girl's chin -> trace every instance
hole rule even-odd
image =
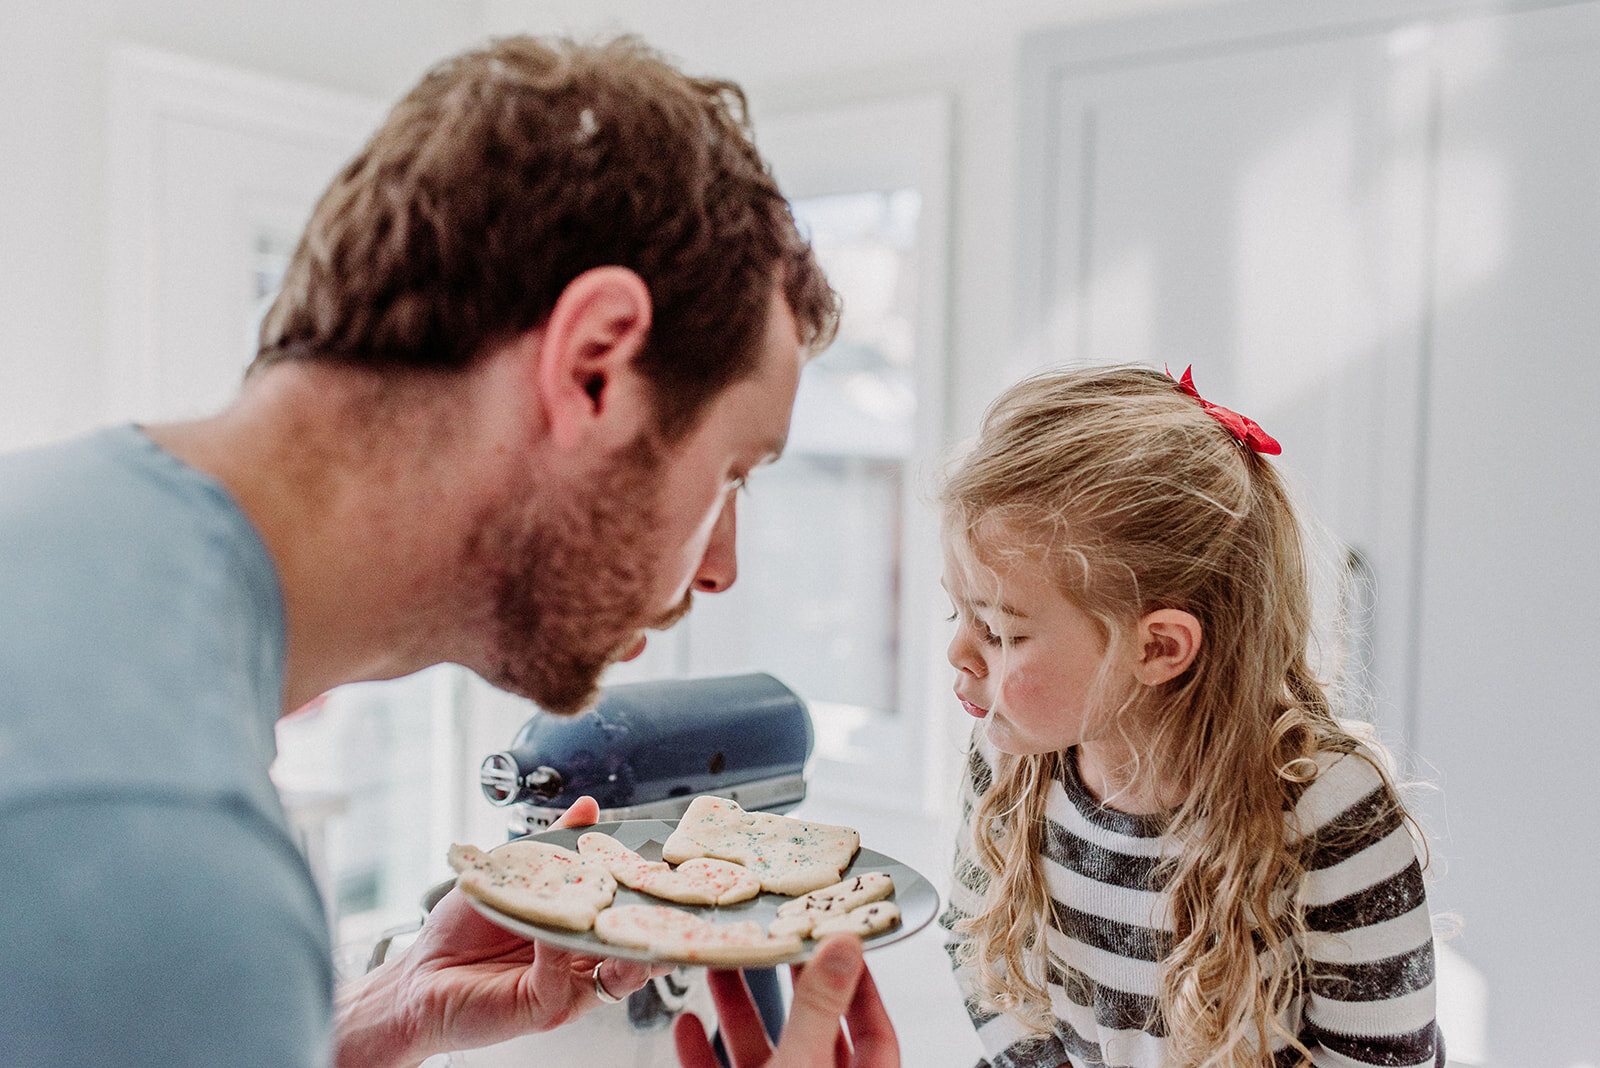
[[[1008,755],[1022,757],[1057,751],[1053,747],[1017,737],[1003,718],[991,712],[987,718],[982,721],[982,728],[990,745],[997,751]]]
[[[1000,718],[992,713],[981,721],[985,735],[992,747],[1000,752],[1019,756],[1028,754],[1024,751],[1018,751],[1016,740]]]

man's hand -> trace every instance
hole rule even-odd
[[[777,1049],[772,1047],[740,971],[711,971],[709,977],[723,1038],[733,1068],[898,1068],[900,1063],[897,1037],[862,958],[859,940],[849,935],[836,935],[823,942],[807,967],[794,967],[794,1000]],[[674,1039],[682,1068],[718,1068],[718,1063],[700,1020],[686,1012],[676,1021]]]
[[[653,974],[647,964],[580,955],[524,939],[493,924],[473,909],[460,891],[452,890],[434,908],[415,943],[399,956],[341,990],[337,1001],[335,1062],[339,1065],[383,1066],[418,1063],[434,1053],[481,1047],[531,1032],[547,1030],[578,1017],[601,1003],[595,988],[594,968],[599,965],[599,980],[609,994],[620,998],[642,987]],[[599,808],[592,798],[581,798],[553,826],[586,826],[595,822]]]

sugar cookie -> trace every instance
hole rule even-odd
[[[685,904],[725,905],[747,900],[756,896],[762,890],[759,878],[748,869],[728,861],[701,857],[688,860],[675,869],[664,862],[649,861],[611,836],[600,832],[589,832],[580,837],[577,844],[580,855],[600,862],[623,885],[663,899]]]
[[[544,842],[515,840],[485,853],[474,846],[451,845],[448,860],[458,874],[457,885],[462,891],[503,912],[534,923],[578,931],[591,929],[597,914],[613,901],[617,884],[613,876],[598,862],[586,859],[575,852]]]
[[[803,821],[769,813],[747,812],[732,800],[709,796],[696,797],[663,847],[663,859],[676,864],[698,857],[712,857],[743,865],[758,876],[763,890],[793,896],[836,883],[859,848],[860,834],[852,828]]]

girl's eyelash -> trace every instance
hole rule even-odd
[[[971,625],[980,631],[978,637],[980,641],[987,645],[996,646],[1004,644],[1006,640],[993,632],[986,623],[974,616],[971,620]],[[960,610],[953,610],[946,620],[948,622],[956,622],[960,617]]]

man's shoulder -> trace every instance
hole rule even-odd
[[[0,625],[0,634],[51,620],[58,628],[57,638],[71,639],[76,615],[134,610],[170,629],[182,625],[182,619],[164,613],[166,598],[195,605],[213,594],[246,599],[245,611],[268,612],[277,606],[277,580],[269,555],[249,520],[216,481],[169,455],[133,425],[106,429],[78,439],[0,457]]]
[[[281,693],[284,638],[281,597],[270,559],[249,524],[208,479],[170,457],[134,427],[123,427],[0,459],[0,801],[53,792],[190,782],[211,786],[249,781],[263,794]]]
[[[11,908],[22,911],[64,907],[75,909],[98,899],[100,911],[115,911],[141,896],[233,902],[259,898],[288,906],[255,918],[310,922],[307,931],[317,943],[326,935],[319,894],[302,851],[276,813],[245,790],[112,785],[97,797],[41,797],[0,808],[0,849],[8,859],[7,880],[16,883],[37,879],[40,889],[52,885],[62,891],[59,901],[44,893],[11,899]]]
[[[222,1064],[250,1050],[249,1063],[307,1066],[324,1060],[332,979],[326,920],[314,882],[290,838],[246,797],[128,790],[97,799],[48,800],[0,811],[0,885],[6,889],[9,935],[0,938],[0,983],[10,992],[0,1007],[0,1045],[30,1053],[18,1063]]]
[[[134,457],[138,455],[140,441],[149,441],[131,423],[103,428],[59,441],[34,445],[0,454],[0,480],[20,485],[35,483],[46,489],[46,480],[74,473],[86,473],[95,467],[117,462],[118,457]]]
[[[170,456],[132,424],[105,428],[76,438],[0,455],[0,536],[9,531],[31,531],[52,523],[60,527],[94,513],[131,515],[134,505],[146,512],[164,506],[171,508],[207,509],[226,504],[206,478]]]

